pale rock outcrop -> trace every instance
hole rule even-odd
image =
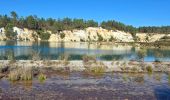
[[[4,28],[0,28],[0,40],[5,40],[6,38],[5,33],[5,29]]]
[[[132,35],[129,33],[124,32],[120,31],[116,30],[118,31],[109,30],[111,31],[102,28],[100,27],[91,27],[87,28],[83,30],[71,30],[73,31],[66,30],[59,33],[55,33],[55,34],[48,30],[44,32],[49,32],[51,35],[48,41],[52,41],[59,42],[63,41],[64,42],[72,42],[89,41],[93,41],[97,42],[99,39],[99,37],[102,37],[103,39],[103,41],[110,41],[108,40],[112,38],[110,37],[113,37],[115,41],[120,42],[132,42],[134,41]],[[17,39],[20,40],[24,40],[35,41],[35,36],[37,36],[37,35],[36,31],[32,30],[30,30],[26,28],[21,29],[21,28],[14,27],[13,29],[15,33],[16,31],[17,33]],[[2,33],[4,33],[5,30],[1,28],[2,32],[1,31],[1,38],[5,38],[5,34],[2,35]],[[62,39],[61,40],[60,34],[61,34],[64,33],[65,35],[66,36]],[[38,36],[38,40],[42,40],[39,38]]]
[[[51,34],[51,35],[48,41],[51,42],[58,42],[59,40],[59,35],[55,34]]]
[[[100,35],[102,37],[104,41],[110,41],[108,40],[112,37],[116,39],[118,40],[116,41],[125,42],[134,42],[132,35],[129,33],[127,33],[119,31],[109,31],[105,29],[98,27],[100,28],[89,27],[89,28],[84,29],[86,30],[73,30],[73,32],[69,31],[63,31],[65,32],[62,32],[66,34],[65,41],[69,41],[71,37],[72,42],[73,41],[98,41]]]
[[[138,43],[139,42],[153,42],[160,41],[163,37],[167,36],[167,34],[163,34],[153,33],[137,33],[136,35]]]
[[[147,35],[146,33],[145,33],[137,33],[136,35],[138,43],[139,42],[148,42],[146,41]]]
[[[114,38],[116,39],[120,42],[134,42],[132,35],[130,33],[126,33],[121,31],[116,30],[118,31],[113,31],[112,33]]]

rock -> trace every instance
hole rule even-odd
[[[122,31],[116,30],[107,30],[100,27],[89,27],[83,30],[78,30],[76,29],[71,31],[69,30],[65,30],[59,33],[53,33],[49,30],[44,31],[47,32],[49,32],[51,35],[48,41],[59,42],[63,41],[64,42],[85,42],[89,41],[96,42],[100,39],[98,38],[102,38],[102,41],[107,42],[112,40],[116,42],[134,42],[134,40],[131,34]],[[23,40],[35,41],[35,36],[37,36],[37,32],[36,31],[25,28],[22,29],[17,27],[13,27],[14,32],[17,32],[17,40]],[[137,33],[136,35],[138,43],[139,42],[151,42],[160,41],[163,37],[168,36],[170,36],[170,34],[166,34],[148,33]],[[4,28],[0,28],[0,40],[6,40],[5,31],[5,29]],[[62,39],[61,40],[60,33],[64,33],[65,35],[66,36]],[[42,39],[38,38],[39,41]]]

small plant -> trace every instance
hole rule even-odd
[[[137,72],[138,71],[137,66],[133,66],[131,69],[132,72]]]
[[[20,80],[21,80],[25,81],[32,80],[33,77],[32,70],[31,68],[23,68],[21,73]]]
[[[45,75],[42,73],[41,72],[38,76],[38,80],[41,82],[43,82],[47,79],[46,75]]]
[[[32,68],[28,68],[24,67],[22,68],[18,68],[11,71],[10,72],[8,76],[9,80],[14,81],[20,81],[18,80],[25,81],[32,80],[33,76],[32,75]]]
[[[86,68],[84,72],[90,75],[96,76],[100,76],[104,74],[106,71],[106,66],[101,62],[95,62],[97,63],[92,63],[91,65],[84,67]]]
[[[67,54],[62,54],[64,55],[59,56],[59,60],[62,60],[59,62],[65,65],[67,65],[71,62],[69,62],[69,57],[71,57]]]
[[[86,74],[94,76],[100,76],[104,74],[106,69],[102,66],[95,66],[97,67],[88,68],[84,71]]]
[[[39,52],[33,50],[31,54],[33,62],[34,61],[42,60],[41,59],[40,54],[40,50]]]
[[[15,62],[15,58],[14,53],[12,50],[8,50],[7,53],[7,60],[11,61],[10,62],[10,63],[14,63]]]
[[[96,62],[96,57],[94,56],[84,55],[82,58],[84,63],[92,62]]]
[[[146,69],[148,73],[153,73],[153,69],[152,66],[147,66]]]
[[[127,75],[125,74],[123,74],[122,79],[125,81],[127,81]]]
[[[9,80],[14,81],[18,81],[20,78],[20,72],[17,70],[13,70],[15,71],[10,71],[9,75],[8,76]]]

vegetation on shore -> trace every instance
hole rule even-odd
[[[48,40],[50,36],[51,35],[47,32],[44,31],[49,30],[53,32],[54,33],[58,33],[59,35],[61,31],[66,30],[80,29],[84,29],[88,27],[101,27],[105,29],[112,30],[118,30],[127,32],[131,33],[135,40],[135,37],[137,32],[142,33],[162,33],[166,34],[170,33],[170,26],[154,27],[156,26],[150,27],[141,27],[137,28],[132,26],[133,25],[126,25],[123,23],[113,20],[104,21],[99,24],[99,23],[93,20],[75,19],[68,18],[58,19],[49,18],[45,19],[46,18],[40,18],[35,15],[31,15],[26,17],[19,17],[17,13],[13,11],[11,12],[11,16],[4,15],[0,15],[0,28],[3,27],[5,28],[6,32],[6,37],[10,40],[12,40],[16,38],[17,33],[12,31],[12,28],[15,26],[21,28],[26,28],[31,29],[37,31],[37,32],[39,36],[42,40]],[[65,34],[61,34],[61,38],[63,38]],[[98,40],[100,41],[103,39],[101,38]]]

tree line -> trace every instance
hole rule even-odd
[[[56,33],[65,30],[82,29],[89,27],[101,27],[110,30],[119,30],[131,33],[134,37],[137,32],[146,33],[166,33],[164,34],[170,33],[170,26],[154,27],[156,26],[150,27],[141,27],[137,28],[130,25],[126,25],[120,22],[118,22],[114,20],[104,21],[99,24],[99,23],[93,20],[75,19],[68,18],[58,19],[49,18],[45,19],[46,18],[40,18],[34,15],[35,16],[31,15],[26,17],[19,17],[17,13],[13,11],[10,14],[10,16],[6,15],[0,15],[0,27],[6,27],[7,29],[10,27],[15,26],[21,28],[26,28],[35,30],[40,32],[41,31],[46,30],[50,30],[54,33]]]

